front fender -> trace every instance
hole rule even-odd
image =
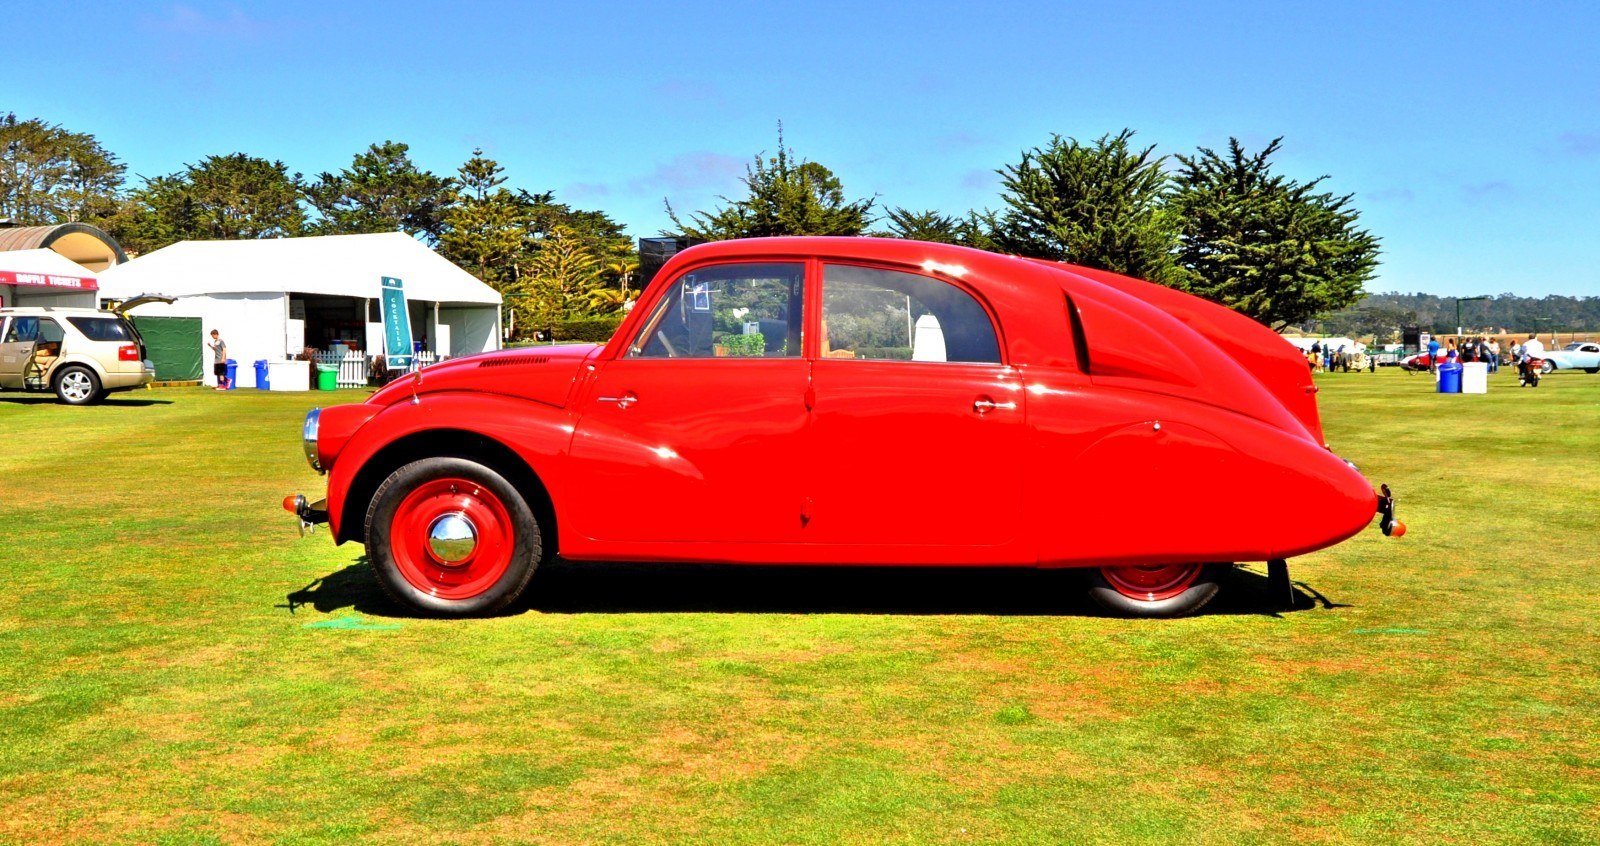
[[[388,406],[365,423],[345,442],[329,474],[328,509],[331,534],[340,542],[360,538],[361,526],[344,527],[346,512],[354,504],[364,513],[366,503],[353,503],[350,498],[368,496],[395,468],[412,460],[437,455],[474,455],[469,440],[471,435],[494,442],[520,458],[556,503],[574,427],[572,412],[539,402],[500,395],[472,393],[436,393],[423,395],[418,403],[404,401]]]

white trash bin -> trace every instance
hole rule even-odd
[[[1486,394],[1488,383],[1488,364],[1484,362],[1468,362],[1463,364],[1462,381],[1461,388],[1463,394]]]
[[[267,366],[269,384],[272,391],[310,391],[309,362],[289,360],[287,361],[268,361]]]

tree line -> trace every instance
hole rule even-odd
[[[877,197],[848,199],[838,178],[826,167],[798,156],[783,144],[781,126],[776,154],[756,157],[743,178],[746,196],[723,199],[722,207],[681,216],[667,203],[667,213],[684,236],[703,240],[780,235],[876,235],[949,243],[1100,268],[1179,288],[1232,307],[1277,330],[1357,302],[1378,265],[1379,239],[1361,227],[1351,197],[1322,190],[1323,176],[1302,183],[1273,171],[1271,158],[1281,148],[1280,138],[1251,154],[1234,138],[1223,153],[1201,147],[1192,155],[1155,156],[1155,146],[1136,147],[1131,128],[1087,143],[1057,135],[996,171],[1001,177],[1000,208],[954,214],[892,206],[875,215]]]
[[[1373,337],[1380,343],[1399,341],[1402,327],[1414,325],[1425,331],[1439,335],[1454,334],[1459,326],[1467,335],[1513,333],[1576,333],[1584,335],[1600,335],[1600,297],[1579,297],[1552,295],[1540,298],[1522,297],[1507,293],[1485,298],[1462,299],[1429,294],[1389,292],[1367,296],[1351,307],[1336,311],[1318,320],[1304,322],[1299,326],[1303,331],[1353,337]]]
[[[785,144],[780,124],[775,154],[757,153],[742,179],[743,195],[722,198],[718,207],[684,213],[666,204],[678,237],[703,240],[783,235],[873,235],[951,243],[1105,269],[1177,287],[1237,309],[1276,329],[1352,306],[1378,265],[1378,238],[1361,227],[1351,197],[1323,190],[1324,177],[1301,182],[1272,170],[1281,138],[1252,153],[1233,138],[1222,152],[1200,147],[1192,155],[1156,156],[1154,146],[1137,146],[1130,128],[1087,142],[1057,135],[1001,167],[1000,207],[959,213],[881,206],[878,196],[851,198],[831,169],[797,154]],[[516,326],[527,331],[559,321],[619,314],[636,293],[637,253],[623,226],[601,211],[578,209],[556,200],[553,192],[510,188],[500,165],[476,149],[452,176],[417,168],[405,143],[386,140],[354,155],[348,168],[307,177],[278,162],[241,153],[208,156],[171,174],[126,181],[126,166],[91,135],[5,113],[0,116],[0,216],[21,225],[84,221],[104,228],[132,252],[143,253],[186,239],[232,239],[400,231],[410,233],[503,293]]]
[[[133,254],[146,253],[183,240],[246,239],[403,231],[420,239],[503,294],[514,325],[529,331],[554,322],[616,314],[631,297],[630,282],[638,266],[635,244],[622,226],[601,211],[579,209],[557,201],[553,193],[508,189],[502,166],[476,149],[452,176],[439,175],[418,167],[410,158],[408,144],[386,140],[356,154],[348,167],[307,177],[276,161],[240,153],[207,156],[170,174],[142,178],[128,185],[126,165],[89,134],[71,131],[42,120],[0,113],[0,217],[22,226],[84,221],[104,229]]]

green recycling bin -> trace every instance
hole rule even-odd
[[[337,377],[338,367],[327,365],[318,365],[317,370],[317,381],[316,388],[319,390],[331,391],[336,389],[337,385]]]

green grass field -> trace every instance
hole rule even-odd
[[[1098,616],[1064,574],[554,566],[535,576],[530,598],[501,618],[457,622],[410,618],[385,602],[354,546],[298,537],[278,502],[287,492],[323,490],[300,454],[298,425],[307,407],[364,397],[170,389],[119,395],[101,407],[74,409],[15,394],[0,395],[4,589],[0,603],[0,840],[19,843],[553,843],[598,842],[834,843],[1103,842],[1594,843],[1600,840],[1600,377],[1558,373],[1533,392],[1502,371],[1488,396],[1436,396],[1430,378],[1390,371],[1318,376],[1328,436],[1336,450],[1397,489],[1410,535],[1393,541],[1373,529],[1336,548],[1290,562],[1308,607],[1275,614],[1259,566],[1241,571],[1207,615],[1180,621],[1132,621]]]

